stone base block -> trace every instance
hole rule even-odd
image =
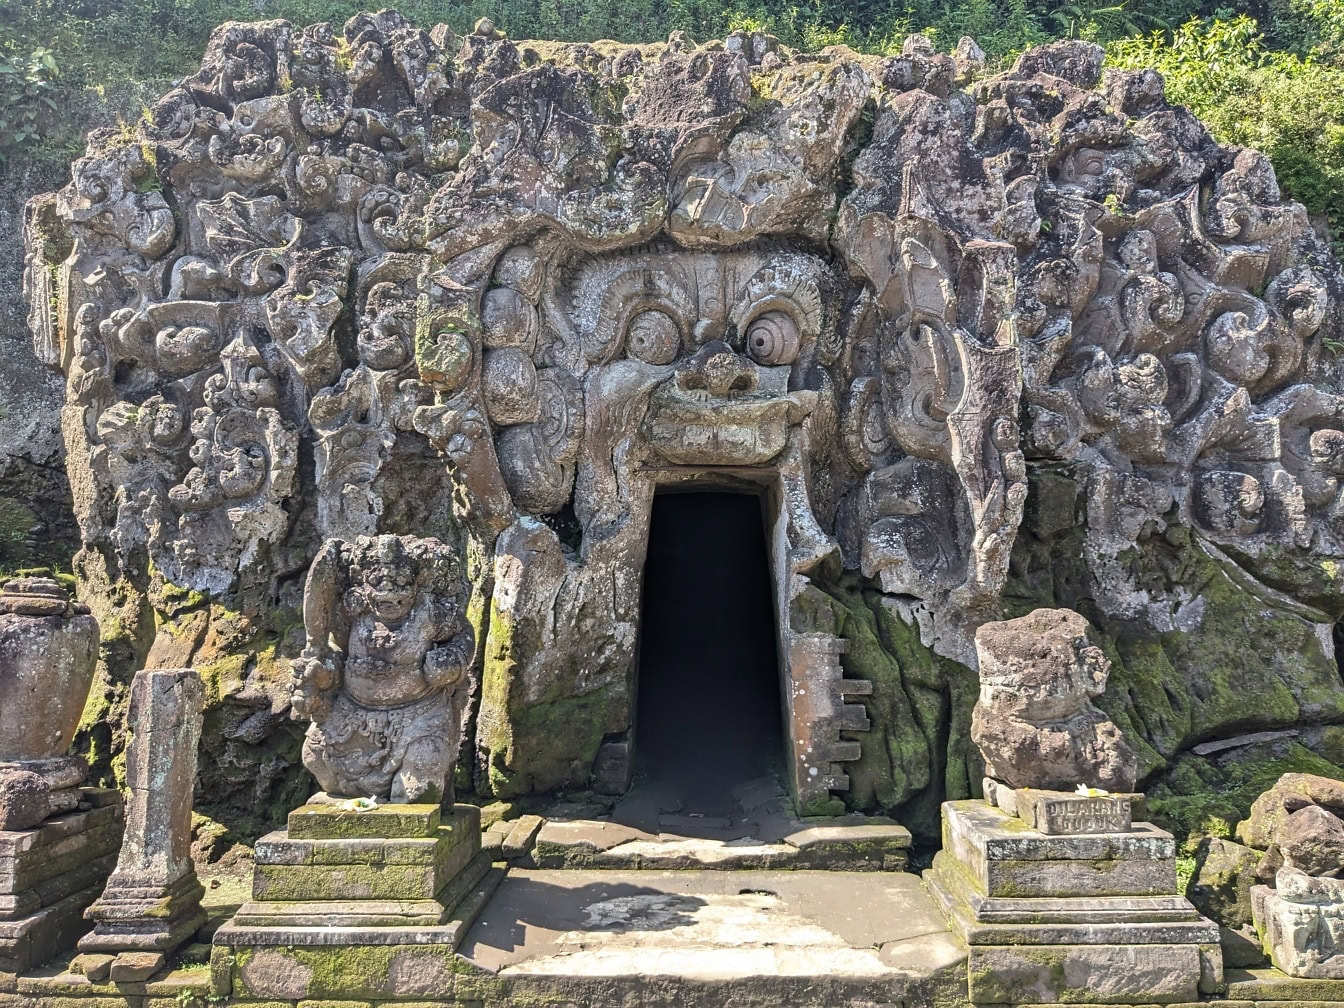
[[[116,862],[122,839],[123,809],[118,792],[87,787],[80,792],[83,809],[48,819],[32,830],[0,831],[0,971],[21,972],[43,964],[58,952],[70,946],[91,927],[83,915],[102,890]]]
[[[1129,833],[1062,836],[1039,833],[1000,809],[973,801],[946,803],[943,808],[944,845],[925,877],[934,899],[969,952],[969,993],[973,1004],[1117,1004],[1193,1000],[1224,985],[1218,926],[1201,917],[1189,901],[1175,893],[1173,838],[1148,824],[1136,824]]]
[[[299,839],[282,830],[265,836],[257,843],[253,895],[259,901],[433,900],[448,882],[459,874],[480,850],[479,809],[466,805],[453,808],[438,827],[426,837]]]
[[[1196,1002],[1200,999],[1201,950],[1195,945],[1056,945],[1048,946],[972,946],[968,963],[969,998],[972,1004],[1142,1004],[1178,1001]]]
[[[215,933],[212,961],[216,992],[241,998],[298,999],[451,996],[453,972],[463,968],[454,951],[502,875],[481,850],[479,808],[460,804],[442,813],[437,806],[383,806],[364,812],[312,804],[290,815],[290,829],[268,835],[257,844],[253,899]],[[383,827],[391,836],[372,836]]]
[[[351,903],[249,903],[216,933],[211,960],[212,994],[244,1003],[251,999],[283,1001],[424,999],[449,1001],[454,997],[459,976],[485,974],[455,952],[505,874],[503,867],[493,867],[485,855],[480,855],[433,901],[422,901],[439,909],[423,923],[407,923],[406,904]]]
[[[364,809],[347,807],[347,803],[328,801],[308,803],[289,814],[287,836],[293,840],[310,839],[336,840],[341,839],[374,839],[378,840],[433,837],[441,824],[441,810],[439,805],[417,804],[385,804]],[[453,811],[474,809],[474,806],[456,805]]]
[[[96,922],[94,929],[78,942],[81,952],[168,952],[187,941],[207,920],[200,903],[205,891],[192,870],[165,888],[159,885],[139,886],[128,884],[132,880],[115,874],[89,913]]]
[[[245,1005],[253,1000],[291,1004],[328,1000],[359,1003],[412,998],[428,1001],[452,1003],[458,975],[477,971],[457,955],[455,943],[440,943],[432,933],[401,931],[397,943],[357,946],[353,942],[318,945],[275,945],[214,948],[211,964],[215,984],[224,983],[230,991],[216,991],[216,997],[231,992],[231,1000]]]
[[[943,817],[943,847],[970,873],[979,890],[989,896],[1020,897],[1145,896],[1176,892],[1175,844],[1173,836],[1147,823],[1134,823],[1129,831],[1065,836],[1043,834],[1026,826],[1018,817],[980,801],[946,802]]]
[[[1264,950],[1276,968],[1291,977],[1318,980],[1344,980],[1344,904],[1337,902],[1302,903],[1288,900],[1269,886],[1260,885],[1251,889],[1254,917]]]

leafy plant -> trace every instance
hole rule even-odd
[[[53,52],[44,48],[36,48],[26,54],[12,46],[0,43],[0,160],[8,160],[15,152],[23,150],[37,138],[45,117],[58,109],[56,98],[59,72]]]

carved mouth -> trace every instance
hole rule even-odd
[[[735,392],[719,396],[704,389],[685,390],[668,381],[654,392],[643,426],[643,433],[649,445],[667,461],[676,464],[748,465],[765,463],[782,451],[787,442],[789,426],[808,412],[794,396],[766,395]]]

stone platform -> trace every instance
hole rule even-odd
[[[516,1008],[524,1004],[593,1008],[786,1008],[968,1008],[965,955],[915,876],[781,871],[744,872],[702,871],[537,871],[514,868],[484,907],[459,950],[428,975],[420,993],[381,994],[369,989],[334,999],[252,998],[239,991],[216,995],[201,947],[186,948],[178,961],[143,982],[119,982],[86,976],[71,966],[72,951],[20,976],[0,972],[0,1008],[449,1008]],[[1198,1000],[1210,1008],[1319,1008],[1344,1003],[1344,981],[1296,981],[1275,970],[1227,970],[1227,995]],[[206,907],[214,927],[250,898],[252,878],[205,875]],[[834,968],[836,963],[875,969],[874,959],[893,971],[880,980]],[[368,969],[371,959],[395,957],[376,950],[349,957],[353,973]],[[1143,1004],[1196,1008],[1188,999],[1152,998]],[[629,897],[621,909],[593,905]],[[802,938],[815,943],[802,949],[788,942]],[[593,968],[593,976],[578,976],[579,968]],[[658,905],[661,898],[683,902]]]
[[[213,996],[264,1000],[399,997],[450,992],[457,963],[455,949],[502,874],[481,851],[479,808],[458,804],[445,811],[437,805],[381,805],[370,809],[347,803],[309,804],[289,814],[287,829],[264,836],[256,846],[251,900],[214,934],[211,958]]]
[[[1015,817],[982,801],[961,801],[943,805],[943,847],[926,876],[931,894],[948,918],[954,934],[968,946],[968,993],[972,1004],[1147,1004],[1195,1001],[1225,987],[1217,926],[1199,915],[1186,898],[1176,894],[1175,843],[1171,835],[1143,822],[1124,832],[1058,836],[1041,833]]]
[[[108,789],[82,788],[80,797],[85,808],[48,819],[32,830],[0,831],[0,972],[23,972],[46,961],[91,929],[83,914],[99,895],[115,865],[122,840],[124,810],[119,793]]]

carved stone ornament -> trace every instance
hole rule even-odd
[[[352,544],[331,539],[318,554],[308,574],[304,605],[308,644],[294,664],[294,716],[311,719],[303,750],[304,762],[330,798],[364,798],[401,803],[452,802],[452,774],[462,734],[463,701],[474,648],[473,632],[463,616],[461,574],[454,550],[438,541],[386,535],[357,538]]]
[[[201,70],[165,95],[127,135],[96,133],[68,186],[29,205],[26,241],[36,347],[67,376],[66,436],[86,559],[117,585],[156,578],[254,613],[284,598],[312,562],[296,711],[314,719],[306,759],[329,793],[405,799],[439,794],[452,764],[469,680],[475,787],[504,796],[570,785],[620,789],[630,776],[641,580],[654,494],[672,485],[751,491],[766,500],[792,786],[800,803],[827,802],[852,784],[847,766],[902,759],[907,745],[845,698],[880,688],[847,670],[840,630],[813,617],[846,578],[936,655],[975,668],[975,628],[997,618],[1028,495],[1028,467],[1068,466],[1087,491],[1082,552],[1108,576],[1099,609],[1165,632],[1175,617],[1121,559],[1138,537],[1189,528],[1204,556],[1246,586],[1344,554],[1344,400],[1320,374],[1321,335],[1337,330],[1344,277],[1298,205],[1283,201],[1265,157],[1219,146],[1185,109],[1168,104],[1157,74],[1103,71],[1100,47],[1072,40],[1026,52],[1008,72],[978,78],[973,44],[948,57],[917,35],[894,57],[794,53],[756,35],[728,46],[525,43],[486,29],[459,39],[384,12],[303,28],[279,20],[222,25],[210,39]],[[1106,758],[1062,761],[1058,772],[1132,783],[1134,762],[1108,741]],[[891,771],[890,805],[943,778],[937,754]],[[919,730],[965,738],[964,718]],[[403,579],[395,604],[377,597],[385,579]]]

